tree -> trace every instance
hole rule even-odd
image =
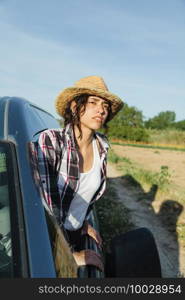
[[[185,130],[185,120],[183,120],[181,121],[175,122],[173,126],[175,128],[179,130]]]
[[[112,138],[115,138],[128,140],[139,141],[143,141],[147,142],[149,137],[144,126],[143,115],[141,111],[134,107],[129,107],[126,103],[123,108],[113,119],[110,123],[108,123],[109,128],[108,132],[108,136]]]
[[[156,116],[152,118],[145,122],[145,126],[146,128],[157,129],[165,129],[169,127],[173,126],[176,116],[175,112],[171,111],[164,111],[166,112],[161,112]]]
[[[125,103],[124,107],[123,108],[114,118],[110,123],[111,127],[112,125],[123,126],[139,127],[143,127],[144,126],[143,115],[141,111],[140,111],[136,108],[132,106],[130,107]]]

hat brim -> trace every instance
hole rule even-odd
[[[68,102],[72,101],[76,96],[79,96],[84,94],[96,96],[100,97],[104,99],[105,99],[111,103],[111,115],[109,116],[109,120],[110,120],[120,111],[124,104],[122,100],[119,97],[108,91],[105,91],[101,89],[83,88],[74,87],[70,87],[65,89],[61,92],[60,93],[56,99],[56,110],[59,115],[63,117],[64,117],[65,110]]]

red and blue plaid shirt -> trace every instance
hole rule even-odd
[[[36,177],[42,182],[42,189],[44,193],[44,197],[47,204],[56,217],[60,225],[64,224],[71,202],[75,195],[78,189],[80,176],[79,163],[79,158],[75,143],[73,129],[70,124],[62,129],[52,129],[43,131],[40,135],[37,143],[31,143],[32,162],[35,166],[35,170],[37,169],[38,173]],[[99,141],[99,146],[101,166],[101,182],[89,205],[86,215],[86,218],[92,208],[94,202],[100,198],[105,190],[106,184],[106,170],[107,154],[109,146],[105,137],[105,136],[99,133],[95,133],[95,138]]]

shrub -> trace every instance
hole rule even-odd
[[[109,127],[108,133],[108,137],[111,138],[116,138],[126,140],[135,141],[139,142],[138,141],[148,142],[149,138],[149,134],[147,133],[146,129],[137,127],[124,126],[120,126],[116,127],[112,126],[114,127]]]

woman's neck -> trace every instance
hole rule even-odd
[[[94,130],[90,130],[89,128],[83,128],[82,133],[82,138],[79,138],[80,133],[78,127],[76,126],[74,126],[74,132],[77,143],[80,150],[84,150],[89,147],[92,143],[93,138],[94,134]]]

